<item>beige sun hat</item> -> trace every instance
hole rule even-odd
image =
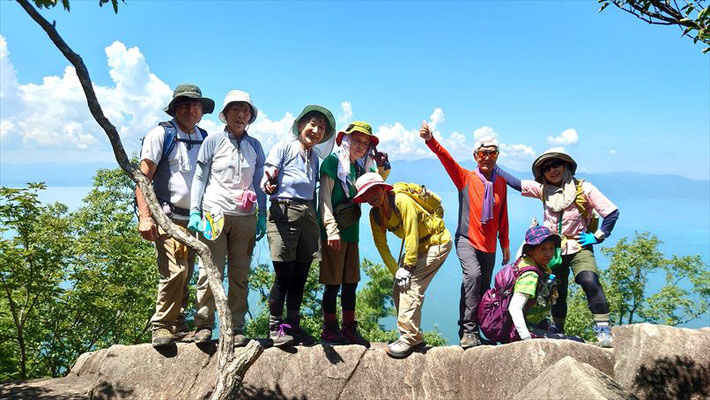
[[[533,176],[538,183],[543,183],[542,179],[543,177],[541,170],[542,165],[547,161],[553,159],[559,159],[565,162],[572,176],[574,176],[577,168],[577,164],[572,157],[563,151],[557,150],[548,150],[542,154],[533,162],[532,167]]]
[[[251,110],[251,117],[248,123],[251,124],[256,120],[258,112],[257,108],[253,104],[251,99],[249,93],[239,90],[232,90],[227,93],[224,100],[222,110],[219,114],[219,118],[223,123],[227,123],[226,119],[225,112],[227,108],[231,103],[240,102],[245,102],[250,106]]]

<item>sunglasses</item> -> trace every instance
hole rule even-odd
[[[495,159],[497,158],[499,154],[499,150],[480,150],[476,151],[476,153],[477,157],[482,159],[484,158]]]
[[[554,168],[558,168],[563,165],[564,165],[564,162],[556,159],[552,161],[541,166],[541,173],[545,173]]]

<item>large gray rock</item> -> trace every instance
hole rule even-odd
[[[385,354],[385,344],[376,344],[364,354],[357,368],[342,392],[340,397],[344,399],[455,399],[460,398],[460,357],[463,351],[460,347],[450,347],[430,348],[423,352],[414,353],[404,360],[395,360]]]
[[[593,345],[564,340],[538,339],[524,342],[517,342],[500,346],[482,346],[470,349],[463,353],[461,367],[463,389],[461,399],[490,399],[497,398],[504,399],[511,398],[519,392],[543,370],[565,357],[569,356],[581,362],[589,364],[595,368],[609,375],[613,374],[613,352]]]
[[[614,328],[615,349],[603,349],[593,345],[557,340],[535,340],[499,346],[482,346],[464,351],[459,346],[430,348],[402,360],[395,360],[387,356],[382,343],[374,343],[371,349],[355,346],[300,346],[287,350],[272,348],[265,350],[248,371],[239,394],[240,398],[284,399],[469,399],[512,398],[517,395],[521,399],[550,397],[540,387],[565,394],[561,398],[629,398],[619,386],[641,398],[707,398],[710,379],[710,329],[692,330],[643,324]],[[81,355],[66,378],[0,383],[0,398],[73,400],[84,399],[207,399],[216,383],[218,370],[215,343],[202,346],[180,343],[172,349],[159,352],[147,344],[134,346],[117,346]]]
[[[625,325],[613,328],[615,354],[614,377],[617,382],[640,398],[704,399],[710,397],[710,329],[695,330],[643,323],[645,324]]]
[[[367,350],[361,346],[320,346],[300,347],[288,351],[275,348],[267,349],[247,372],[240,393],[241,398],[273,399],[275,397],[280,398],[337,399]]]
[[[513,400],[565,399],[606,400],[637,400],[637,397],[623,388],[608,375],[585,363],[580,363],[571,357],[567,356],[546,369],[539,375],[525,386],[518,394],[514,396]]]

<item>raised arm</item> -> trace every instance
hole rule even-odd
[[[459,165],[445,148],[434,138],[430,129],[424,120],[422,126],[420,129],[420,137],[425,140],[427,145],[437,156],[458,190],[462,189],[464,187],[465,183],[466,170]]]
[[[519,192],[522,190],[521,185],[521,180],[504,170],[499,166],[496,165],[495,170],[495,174],[500,176],[505,179],[508,186],[515,190]]]

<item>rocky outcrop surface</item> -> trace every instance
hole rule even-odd
[[[677,328],[661,325],[643,324],[614,327],[615,355],[614,376],[616,381],[642,399],[710,399],[710,330],[706,328],[699,330]]]
[[[464,351],[458,347],[429,348],[404,360],[393,360],[384,353],[384,344],[374,344],[370,350],[359,346],[326,346],[298,347],[287,350],[272,348],[266,350],[246,374],[239,397],[265,399],[487,399],[495,398],[540,399],[549,398],[588,399],[707,398],[709,388],[710,330],[691,330],[644,324],[614,328],[615,350],[602,349],[594,345],[568,341],[536,340],[500,346],[482,346]],[[199,399],[208,398],[216,380],[215,344],[202,347],[191,344],[179,344],[169,351],[159,352],[147,344],[134,346],[116,346],[81,356],[66,378],[0,384],[0,398],[43,399]]]

